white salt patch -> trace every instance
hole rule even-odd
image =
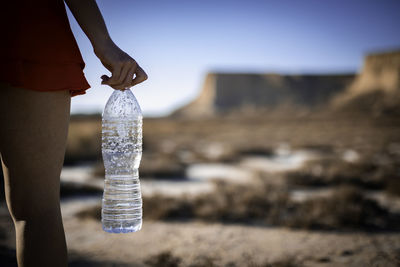
[[[232,181],[236,181],[240,182],[241,181],[245,182],[253,176],[253,172],[251,171],[237,166],[225,164],[210,163],[208,164],[193,164],[188,167],[186,173],[187,177],[192,180],[212,180],[219,179]]]
[[[299,168],[303,166],[305,162],[316,157],[317,155],[309,151],[304,151],[300,150],[289,153],[277,153],[276,155],[268,157],[264,156],[254,156],[246,157],[240,162],[240,166],[253,170],[267,172],[281,172],[294,170]]]

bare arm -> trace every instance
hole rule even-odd
[[[64,0],[82,29],[89,39],[93,47],[95,53],[105,67],[112,73],[111,77],[104,75],[101,78],[103,79],[102,84],[106,84],[116,89],[122,90],[135,85],[144,81],[147,79],[147,75],[144,71],[133,58],[119,48],[112,40],[108,32],[103,18],[95,0]],[[132,77],[136,75],[134,79]]]

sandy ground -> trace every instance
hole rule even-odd
[[[196,262],[208,262],[212,262],[216,266],[262,266],[266,263],[283,261],[306,266],[399,266],[400,260],[400,233],[366,233],[326,232],[295,230],[280,228],[221,224],[217,223],[187,222],[167,222],[144,221],[143,228],[138,233],[124,234],[110,234],[102,231],[100,222],[92,219],[77,219],[75,213],[97,203],[94,199],[79,207],[71,203],[63,205],[64,224],[69,251],[71,266],[148,266],[144,262],[164,252],[171,252],[172,255],[181,259],[181,266],[191,266]],[[4,205],[1,205],[0,220],[3,229],[8,229],[4,241],[9,248],[15,247],[14,236],[11,223]]]
[[[300,231],[295,231],[282,228],[272,228],[200,223],[169,223],[145,221],[142,230],[137,233],[118,235],[102,232],[100,223],[93,220],[80,221],[72,218],[65,221],[65,227],[70,251],[73,258],[83,254],[90,259],[96,261],[118,262],[141,266],[143,261],[163,252],[171,250],[173,255],[182,258],[182,266],[187,266],[198,260],[205,255],[214,261],[217,266],[224,266],[230,263],[236,266],[248,266],[252,262],[258,264],[288,259],[302,263],[306,266],[398,266],[399,260],[395,255],[400,256],[400,233],[385,233],[368,235],[364,233],[335,233]]]
[[[80,219],[75,215],[81,210],[85,210],[100,203],[101,196],[76,203],[63,201],[62,209],[69,251],[71,266],[149,266],[144,263],[158,257],[161,253],[168,252],[182,261],[180,267],[189,266],[250,266],[254,267],[284,261],[286,265],[272,264],[272,266],[301,266],[400,266],[400,232],[348,232],[292,230],[288,228],[196,222],[180,222],[144,221],[142,230],[137,233],[116,235],[103,232],[99,221],[92,219]],[[211,147],[212,155],[215,156],[215,146],[209,144],[218,144],[217,148],[226,147],[226,153],[211,162],[221,162],[245,149],[274,149],[282,143],[289,143],[293,149],[301,149],[309,147],[320,147],[329,149],[338,154],[353,150],[362,155],[376,154],[377,159],[384,158],[380,150],[390,150],[399,144],[400,129],[398,120],[394,123],[390,121],[350,120],[346,119],[330,121],[324,119],[302,120],[295,119],[287,121],[273,120],[244,120],[242,127],[237,127],[237,120],[218,120],[209,122],[163,121],[147,121],[145,132],[147,149],[145,155],[150,155],[146,162],[152,163],[151,154],[159,156],[161,150],[165,159],[171,158],[192,164],[188,156],[208,159],[204,155],[204,148]],[[14,231],[3,201],[0,205],[0,248],[6,248],[8,258],[12,257],[14,252],[7,248],[15,248]],[[240,163],[249,168],[258,167],[254,160]],[[2,257],[3,253],[0,257],[0,267],[16,265],[6,265]],[[73,172],[70,176],[82,180]],[[98,187],[102,186],[102,181],[97,181]],[[234,148],[238,151],[234,153],[229,150]],[[203,260],[203,264],[192,265]],[[179,136],[175,133],[179,128]],[[201,138],[199,142],[192,141]],[[261,165],[266,166],[264,160]],[[168,150],[177,151],[173,153]]]

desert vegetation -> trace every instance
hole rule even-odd
[[[144,224],[155,223],[171,224],[180,223],[188,225],[199,223],[212,225],[216,224],[261,229],[287,229],[291,231],[303,231],[342,236],[357,233],[363,235],[398,234],[400,225],[399,193],[400,189],[400,130],[398,120],[394,117],[383,118],[370,116],[364,118],[361,114],[327,113],[312,114],[270,114],[266,116],[230,116],[196,120],[176,119],[147,119],[144,123],[144,151],[140,173],[142,181],[171,181],[184,183],[190,180],[187,169],[196,164],[222,164],[250,169],[252,176],[244,183],[233,182],[228,175],[211,181],[213,190],[194,194],[166,195],[161,192],[143,196]],[[224,256],[202,254],[188,260],[172,248],[148,254],[137,262],[138,266],[303,266],[334,263],[336,257],[350,260],[371,261],[366,255],[347,249],[332,257],[325,255],[306,256],[301,254],[286,255],[278,258],[256,259],[253,255],[241,256],[240,265],[235,261],[229,262]],[[283,152],[283,159],[297,151],[305,151],[313,156],[299,167],[286,171],[270,172],[266,169],[253,169],[243,163],[248,158],[271,159]],[[100,223],[101,211],[100,204],[80,209],[75,216],[82,223],[93,221]],[[372,261],[378,261],[394,267],[397,263],[394,252],[383,250]],[[99,162],[92,175],[102,178],[105,172]],[[122,261],[120,266],[137,266],[127,264]],[[91,151],[92,156],[99,152]]]
[[[349,266],[367,266],[375,263],[384,266],[397,266],[396,252],[400,247],[398,235],[400,223],[400,171],[400,121],[394,117],[385,119],[370,117],[324,114],[269,115],[261,117],[249,116],[238,117],[233,115],[229,117],[194,121],[183,119],[146,119],[144,123],[144,151],[140,174],[142,181],[171,181],[182,183],[189,182],[188,169],[195,164],[221,164],[248,171],[252,176],[243,182],[234,182],[228,173],[212,181],[212,190],[194,194],[168,195],[158,192],[143,195],[144,207],[144,238],[136,233],[128,243],[121,243],[120,251],[132,244],[145,242],[151,233],[155,239],[151,249],[143,247],[143,255],[128,253],[117,261],[100,246],[103,242],[112,242],[107,246],[117,246],[120,242],[117,237],[104,236],[98,244],[83,244],[100,236],[101,198],[101,188],[71,181],[62,183],[61,193],[66,202],[84,196],[92,196],[98,199],[96,205],[77,204],[75,213],[65,217],[67,231],[72,231],[71,248],[75,249],[70,261],[70,266],[298,266],[345,263]],[[206,243],[216,235],[223,246],[229,244],[230,236],[243,239],[251,231],[287,233],[289,240],[299,240],[291,235],[301,234],[306,241],[309,235],[315,238],[314,244],[318,244],[328,236],[333,244],[316,254],[309,253],[311,245],[295,251],[288,249],[285,253],[247,254],[246,249],[257,251],[263,248],[252,239],[238,246],[239,255],[215,251],[184,252],[186,236],[181,237],[182,247],[176,249],[180,242],[162,246],[163,242],[156,241],[164,236],[148,232],[155,231],[161,227],[182,229],[178,225],[187,225],[194,236],[199,226],[212,229],[244,229],[234,234],[221,234],[219,230],[212,230],[213,235],[189,237]],[[87,175],[98,181],[104,177],[104,171],[99,156],[100,139],[94,132],[100,131],[99,116],[85,119],[92,120],[88,125],[83,124],[84,118],[72,119],[71,127],[74,132],[66,157],[66,166],[78,166],[82,163],[92,162],[94,167]],[[291,158],[297,151],[307,151],[312,157],[296,168],[285,171],[271,172],[266,168],[258,169],[244,163],[250,158],[272,160],[281,152],[282,159]],[[15,250],[9,249],[9,243],[12,239],[11,222],[6,220],[4,210],[0,223],[1,253],[3,261],[12,267]],[[90,139],[93,144],[86,146],[84,157],[79,157],[82,142]],[[352,240],[361,244],[342,248],[338,244]],[[90,254],[98,250],[101,254]],[[392,244],[389,250],[388,241]]]

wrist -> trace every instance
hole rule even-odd
[[[111,46],[115,45],[113,41],[112,40],[109,35],[105,35],[100,38],[96,38],[96,40],[93,40],[92,43],[93,48],[95,52],[95,54],[97,50],[98,52],[103,51],[107,49]]]

